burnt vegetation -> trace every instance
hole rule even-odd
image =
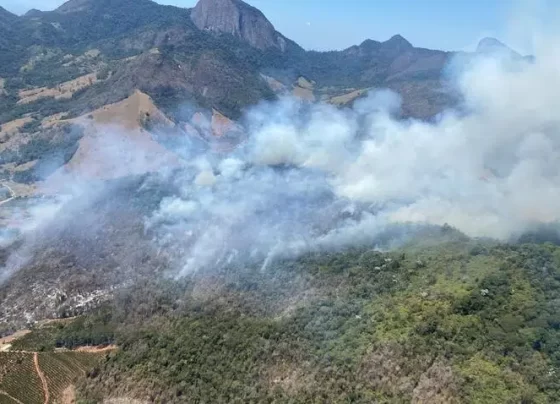
[[[193,275],[180,281],[147,280],[117,294],[113,302],[68,325],[52,328],[40,339],[43,350],[87,344],[117,344],[120,349],[107,355],[104,362],[90,371],[80,387],[81,397],[91,402],[101,402],[104,398],[125,396],[153,402],[274,402],[313,402],[320,399],[335,402],[486,402],[552,402],[560,388],[555,372],[560,365],[560,332],[557,302],[560,292],[560,248],[551,244],[500,245],[456,237],[447,230],[432,243],[434,235],[388,254],[366,249],[352,249],[337,253],[309,254],[298,259],[277,261],[263,272],[260,267],[242,266]]]
[[[103,355],[103,360],[65,368],[65,384],[75,372],[86,372],[77,385],[80,403],[100,403],[109,398],[129,398],[155,402],[287,402],[542,403],[558,401],[560,389],[560,246],[556,225],[524,235],[515,245],[470,239],[448,226],[430,229],[409,244],[388,253],[362,247],[333,252],[310,253],[293,259],[274,260],[267,266],[237,263],[170,280],[168,271],[181,263],[180,248],[160,248],[144,222],[167,196],[180,194],[173,184],[170,178],[129,177],[102,184],[91,181],[83,197],[74,201],[48,226],[35,229],[32,236],[0,250],[0,260],[5,267],[14,251],[21,252],[26,264],[0,287],[0,335],[30,326],[31,333],[13,343],[14,350],[40,352],[53,369],[64,367],[50,354],[89,345],[120,347]],[[191,20],[191,10],[162,6],[147,0],[72,0],[53,12],[34,12],[21,17],[0,10],[0,75],[3,79],[0,100],[0,125],[24,117],[32,118],[15,135],[23,140],[0,151],[0,165],[27,166],[14,172],[3,168],[0,178],[26,184],[42,180],[72,159],[84,131],[73,124],[43,129],[42,118],[64,112],[69,119],[124,99],[138,89],[150,95],[162,112],[177,122],[193,118],[181,115],[181,104],[216,110],[236,120],[248,106],[278,97],[259,74],[268,73],[290,89],[299,76],[314,84],[314,92],[342,95],[357,89],[388,87],[403,95],[403,116],[429,118],[458,101],[445,90],[443,68],[454,54],[416,48],[398,35],[384,42],[369,40],[340,52],[308,52],[285,38],[285,47],[257,48],[236,36],[197,29]],[[70,98],[43,97],[28,103],[20,102],[19,91],[36,87],[53,87],[91,72],[100,80],[72,93]],[[14,371],[32,377],[32,362],[21,352],[6,361],[13,374],[0,378],[16,395],[28,381],[14,376]],[[67,319],[41,327],[27,317]],[[141,125],[149,129],[156,127],[147,114]],[[36,390],[31,401],[43,402]],[[14,198],[13,204],[33,202]]]

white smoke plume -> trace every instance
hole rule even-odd
[[[399,96],[387,90],[374,91],[351,108],[341,109],[325,104],[310,104],[291,98],[260,105],[249,111],[243,119],[248,139],[227,155],[178,149],[178,155],[189,156],[177,164],[161,163],[162,179],[172,190],[159,201],[159,207],[144,217],[145,228],[159,251],[171,251],[179,266],[170,273],[181,276],[205,268],[235,264],[247,260],[261,263],[264,269],[273,258],[322,249],[330,249],[359,244],[376,246],[381,235],[395,228],[410,229],[425,225],[450,225],[473,237],[489,237],[505,240],[513,239],[539,223],[557,223],[560,219],[560,114],[557,109],[560,102],[560,47],[542,46],[531,61],[506,55],[471,58],[458,69],[456,84],[463,101],[457,110],[448,110],[433,122],[398,118]],[[137,173],[154,171],[153,159],[142,154],[137,158],[128,158]],[[107,160],[118,161],[123,142],[105,152],[101,144],[97,152]],[[126,142],[126,154],[134,153],[134,146]]]
[[[13,253],[9,255],[5,264],[0,270],[0,285],[12,276],[16,272],[26,265],[33,257],[34,253],[33,239],[43,226],[51,224],[58,216],[65,203],[66,198],[62,197],[56,200],[52,199],[43,200],[37,203],[33,203],[25,209],[17,209],[13,214],[11,218],[22,222],[20,230],[22,236],[26,238],[22,245],[17,248]],[[2,236],[1,240],[3,248],[8,247],[17,241],[19,235],[12,233]]]
[[[309,105],[289,98],[252,109],[246,118],[249,141],[225,159],[210,159],[190,177],[182,177],[182,197],[165,200],[158,211],[147,222],[154,227],[163,219],[185,235],[185,261],[181,273],[187,273],[205,266],[219,265],[237,254],[247,254],[269,259],[273,255],[291,254],[317,248],[329,248],[358,243],[374,243],[376,237],[390,226],[400,224],[452,225],[472,237],[490,237],[508,241],[540,223],[554,223],[560,220],[560,114],[557,107],[560,103],[560,56],[556,47],[545,46],[535,57],[535,61],[515,59],[508,55],[482,55],[461,68],[456,84],[464,101],[460,111],[448,110],[435,122],[396,119],[400,97],[388,91],[375,91],[349,109],[341,110],[325,104]]]

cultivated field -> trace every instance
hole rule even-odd
[[[100,351],[102,353],[65,351],[53,352],[0,352],[0,404],[10,404],[19,403],[30,404],[65,403],[69,390],[80,378],[85,377],[87,370],[94,367],[106,352]]]

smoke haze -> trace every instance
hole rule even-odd
[[[190,156],[179,165],[165,168],[156,180],[169,187],[168,194],[159,201],[156,209],[146,214],[142,223],[157,249],[173,251],[176,264],[171,275],[180,276],[199,270],[246,260],[262,262],[264,269],[271,259],[322,249],[330,249],[359,244],[379,246],[380,236],[398,228],[398,242],[420,226],[449,224],[470,236],[511,240],[541,223],[556,223],[560,218],[560,179],[558,168],[560,157],[560,116],[557,110],[560,100],[560,55],[554,46],[543,46],[532,61],[505,55],[485,55],[454,66],[457,78],[455,83],[463,101],[459,110],[448,110],[432,122],[398,119],[399,96],[387,90],[374,91],[351,108],[340,109],[324,104],[310,104],[291,98],[260,105],[247,112],[243,120],[248,139],[227,155],[180,150],[177,154]],[[139,171],[138,164],[148,160],[143,155],[134,161],[135,172],[154,171],[152,166]],[[108,145],[107,159],[118,161],[117,149]],[[15,272],[13,265],[3,273]],[[98,147],[96,152],[104,154],[103,147]]]

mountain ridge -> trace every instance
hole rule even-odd
[[[516,58],[522,58],[523,56],[509,47],[505,44],[499,40],[493,37],[485,37],[480,40],[476,48],[476,53],[487,54],[505,54],[511,57]]]
[[[88,74],[108,75],[107,80],[101,80],[73,95],[71,108],[77,115],[126,98],[138,90],[144,91],[169,114],[175,114],[180,102],[189,102],[203,108],[216,109],[230,118],[239,119],[243,110],[263,99],[271,99],[282,94],[291,93],[309,100],[336,100],[336,105],[347,106],[373,88],[389,88],[399,93],[403,100],[403,115],[424,119],[435,115],[456,102],[446,92],[443,70],[455,53],[414,47],[403,35],[397,34],[382,42],[369,39],[343,50],[325,52],[307,51],[275,30],[274,26],[260,10],[240,0],[200,0],[193,9],[160,5],[150,0],[70,0],[53,11],[44,12],[34,11],[20,17],[5,12],[5,16],[15,23],[3,27],[6,33],[0,41],[0,50],[10,62],[0,68],[0,77],[5,78],[12,98],[0,102],[0,123],[19,118],[29,112],[45,118],[43,104],[31,103],[25,109],[17,106],[17,92],[42,87],[52,87]],[[48,109],[55,113],[69,110],[61,101]],[[310,88],[300,89],[298,82],[301,77],[314,84]],[[6,39],[13,32],[17,33],[8,43]]]
[[[14,20],[18,18],[18,17],[16,14],[12,13],[4,8],[5,7],[0,6],[0,20],[1,20],[13,19]]]
[[[461,102],[448,88],[443,70],[456,53],[415,47],[398,33],[385,41],[368,40],[338,52],[308,52],[278,33],[264,15],[239,0],[200,0],[223,10],[193,18],[192,11],[145,0],[71,0],[56,10],[5,17],[9,21],[0,31],[0,122],[0,402],[40,403],[51,401],[90,403],[293,402],[534,403],[554,402],[560,394],[557,372],[560,367],[560,242],[557,222],[521,235],[537,207],[514,192],[542,199],[541,183],[553,185],[554,161],[519,177],[517,167],[548,151],[550,142],[532,142],[528,155],[523,135],[543,127],[545,140],[554,135],[548,113],[538,113],[538,120],[521,124],[527,105],[508,99],[483,113],[422,122]],[[471,238],[451,226],[458,225],[473,232],[473,224],[484,229],[505,227],[513,239]],[[67,357],[64,369],[52,357],[85,348],[100,359],[86,369]],[[365,103],[351,104],[379,89],[389,88],[402,97],[401,111],[394,105],[398,97],[381,92]],[[468,62],[484,53],[478,52],[459,54]],[[516,166],[491,175],[512,158]],[[1,338],[24,328],[20,340]],[[533,188],[515,186],[525,180],[537,183]],[[519,219],[509,224],[511,212],[520,212]],[[555,218],[545,203],[546,220]],[[488,135],[503,141],[487,143]]]

